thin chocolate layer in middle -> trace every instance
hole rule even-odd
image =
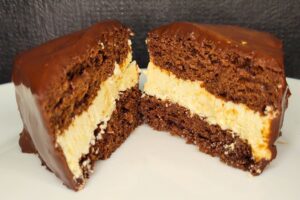
[[[177,135],[186,139],[187,143],[198,145],[200,151],[204,152],[213,156],[218,156],[222,161],[231,166],[250,172],[254,175],[259,175],[270,161],[263,160],[258,162],[255,162],[252,157],[252,153],[250,145],[249,145],[230,130],[223,130],[217,125],[210,125],[198,116],[197,115],[193,115],[185,108],[176,104],[167,101],[163,101],[149,95],[145,95],[141,100],[141,110],[145,122],[155,129],[161,131],[168,131],[173,135]]]

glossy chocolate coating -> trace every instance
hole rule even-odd
[[[51,87],[51,83],[58,81],[63,77],[65,77],[68,70],[72,67],[72,63],[75,63],[83,57],[87,55],[89,50],[94,46],[106,35],[112,37],[115,30],[119,29],[124,26],[117,21],[105,21],[94,25],[86,29],[52,40],[32,49],[31,49],[20,54],[15,58],[12,80],[17,85],[22,84],[29,88],[33,94],[42,95],[47,88],[47,87]]]

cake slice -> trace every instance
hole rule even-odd
[[[71,189],[78,190],[84,186],[92,171],[96,160],[108,158],[140,123],[138,108],[140,97],[138,86],[139,69],[134,60],[132,63],[132,53],[130,37],[132,33],[130,29],[116,21],[103,21],[86,29],[48,42],[21,54],[16,59],[13,72],[13,81],[15,85],[17,103],[24,125],[24,129],[20,136],[19,143],[23,152],[38,154],[44,164]]]
[[[200,150],[213,156],[217,156],[228,165],[248,171],[255,175],[260,174],[268,163],[276,157],[276,148],[274,143],[280,134],[284,113],[287,106],[287,99],[290,94],[285,78],[283,59],[282,44],[280,40],[269,34],[235,26],[221,25],[206,25],[184,22],[178,22],[156,28],[148,33],[147,42],[150,60],[146,74],[147,78],[141,102],[141,109],[146,123],[158,130],[168,131],[175,135],[185,138],[188,143],[192,143],[198,146]]]

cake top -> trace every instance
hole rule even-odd
[[[159,27],[149,32],[149,36],[156,36],[174,37],[186,39],[188,38],[198,40],[198,41],[209,40],[215,42],[217,48],[226,49],[230,49],[238,51],[240,53],[244,53],[245,56],[250,56],[256,59],[258,63],[262,66],[266,67],[271,68],[276,71],[283,71],[283,61],[282,42],[277,38],[269,33],[257,31],[251,29],[230,25],[218,25],[200,24],[188,22],[176,22],[170,24]]]
[[[63,76],[65,76],[70,67],[74,64],[79,62],[88,56],[92,47],[99,45],[97,41],[101,41],[106,37],[114,37],[114,32],[120,29],[124,29],[128,30],[128,34],[131,34],[131,30],[123,26],[120,22],[113,20],[107,20],[96,24],[86,29],[52,40],[34,48],[21,53],[15,58],[12,80],[17,85],[22,84],[31,89],[32,93],[38,94],[43,91],[46,87],[52,87],[48,84],[54,82],[61,80]]]

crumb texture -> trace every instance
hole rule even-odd
[[[140,99],[141,93],[138,88],[138,85],[132,88],[125,91],[121,94],[119,99],[116,104],[116,109],[113,113],[111,119],[107,123],[107,128],[104,130],[100,129],[102,124],[98,124],[98,128],[94,130],[94,134],[96,139],[89,149],[89,153],[83,156],[80,160],[80,165],[83,171],[83,177],[76,180],[76,181],[79,186],[85,183],[87,178],[89,178],[93,170],[96,161],[101,159],[102,160],[109,158],[114,151],[121,145],[135,128],[142,123],[141,117],[139,111]],[[30,136],[28,132],[24,129],[20,136],[19,142],[22,152],[27,153],[37,153]],[[42,159],[42,164],[46,164]]]
[[[120,69],[118,65],[115,66],[114,74],[108,78],[108,79],[101,83],[100,88],[96,96],[87,110],[78,115],[75,116],[71,123],[65,131],[57,135],[56,138],[57,145],[59,145],[63,151],[65,157],[69,167],[75,177],[81,176],[82,172],[79,165],[79,160],[81,156],[87,154],[89,150],[90,143],[94,140],[94,135],[93,133],[99,123],[103,123],[103,129],[107,128],[106,127],[107,121],[111,118],[112,114],[116,108],[116,102],[119,98],[121,93],[128,89],[133,87],[138,84],[138,79],[139,75],[138,71],[138,67],[134,61],[126,67]]]
[[[105,130],[101,129],[103,124],[98,124],[98,128],[94,132],[95,138],[94,144],[89,148],[89,153],[81,158],[80,163],[83,170],[84,177],[88,178],[93,169],[95,162],[100,159],[103,160],[109,158],[114,151],[127,139],[130,134],[137,126],[141,124],[141,118],[139,112],[140,98],[141,94],[137,85],[133,88],[127,90],[121,94],[119,99],[116,105],[116,109],[113,113],[111,119],[107,122],[107,126]]]
[[[151,96],[145,95],[141,101],[141,111],[145,122],[155,129],[161,131],[169,131],[172,135],[176,135],[184,138],[188,143],[198,145],[199,150],[208,154],[219,157],[222,161],[231,166],[245,170],[250,172],[254,175],[258,175],[262,172],[269,161],[262,160],[258,162],[255,162],[252,155],[251,147],[244,141],[239,138],[239,137],[229,130],[223,130],[217,125],[210,125],[198,116],[197,115],[193,115],[185,108],[167,101],[163,101]]]
[[[196,80],[203,81],[205,88],[210,92],[220,98],[237,103],[242,103],[246,105],[250,108],[263,114],[268,106],[280,111],[283,93],[286,89],[286,84],[284,72],[282,66],[274,67],[271,65],[280,65],[280,63],[276,63],[274,59],[266,60],[262,58],[256,58],[251,52],[248,54],[243,53],[236,47],[230,48],[230,45],[223,45],[221,49],[217,39],[212,40],[208,38],[213,34],[209,32],[204,32],[203,35],[208,34],[207,38],[197,39],[191,32],[176,35],[157,33],[158,31],[149,32],[147,43],[151,61],[158,66],[173,73],[178,77],[183,79],[192,81]],[[281,52],[281,47],[274,46],[275,51]],[[244,41],[239,46],[251,45]],[[253,53],[257,50],[253,48]]]
[[[175,103],[189,110],[191,114],[201,116],[209,125],[218,125],[223,130],[231,130],[237,134],[242,139],[248,142],[252,149],[253,156],[257,160],[264,158],[269,160],[272,156],[269,146],[269,137],[271,130],[272,123],[277,116],[277,113],[270,113],[263,116],[258,112],[248,108],[247,105],[234,103],[231,101],[225,101],[208,92],[200,81],[194,81],[179,79],[172,73],[154,65],[150,62],[146,71],[147,81],[144,86],[144,92],[148,95],[153,96],[162,100],[167,100],[173,103]]]
[[[51,90],[46,93],[47,97],[45,102],[43,102],[43,108],[45,109],[47,117],[50,119],[50,125],[55,132],[59,131],[61,132],[68,127],[71,122],[73,117],[83,112],[88,108],[95,97],[100,87],[101,83],[113,74],[115,63],[127,66],[126,60],[129,55],[131,56],[131,50],[128,44],[129,34],[126,28],[121,29],[116,29],[114,32],[114,38],[109,35],[104,35],[102,40],[92,48],[90,49],[86,58],[80,60],[70,65],[74,65],[66,72],[66,76],[61,81],[56,83]]]

